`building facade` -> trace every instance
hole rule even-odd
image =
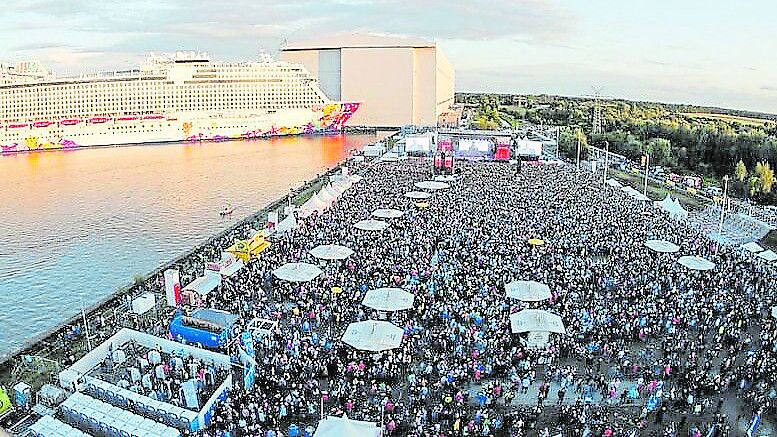
[[[332,100],[361,102],[360,110],[351,121],[351,125],[364,126],[393,127],[407,125],[433,126],[437,124],[439,115],[447,111],[454,102],[455,71],[442,51],[435,43],[411,38],[364,34],[352,34],[290,43],[281,48],[281,58],[288,62],[302,64],[314,76],[318,77],[321,90]]]

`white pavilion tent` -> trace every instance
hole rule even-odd
[[[372,212],[373,217],[392,219],[402,217],[404,214],[404,212],[396,209],[383,208],[379,208]]]
[[[404,330],[386,321],[380,321],[371,320],[359,322],[351,323],[347,328],[345,333],[342,338],[343,342],[357,349],[376,352],[394,349],[400,346],[404,334]]]
[[[307,282],[312,280],[324,272],[315,265],[307,263],[287,263],[282,266],[274,270],[273,274],[279,279],[291,282]]]
[[[382,231],[389,227],[389,223],[379,220],[370,219],[366,220],[363,220],[356,223],[353,225],[358,229],[368,231]]]
[[[340,260],[345,259],[354,254],[354,251],[348,247],[336,244],[330,244],[326,245],[319,245],[309,251],[310,254],[317,258],[328,260]]]
[[[329,416],[326,419],[319,421],[318,427],[313,435],[315,437],[380,437],[382,433],[381,429],[376,423],[349,419],[345,414],[343,417]]]
[[[528,302],[542,301],[551,298],[551,292],[548,285],[535,281],[525,281],[519,280],[517,281],[513,281],[505,285],[505,290],[508,297]]]
[[[540,331],[557,333],[562,334],[567,334],[561,317],[557,315],[544,310],[527,309],[510,315],[510,321],[512,333],[533,332]]]
[[[684,256],[679,258],[678,263],[679,263],[689,269],[694,270],[698,270],[702,271],[711,270],[715,268],[715,263],[712,262],[702,257],[696,256]]]
[[[414,294],[398,288],[378,288],[373,290],[369,290],[365,295],[363,299],[362,304],[368,307],[381,311],[397,311],[409,309],[413,307],[414,298]]]
[[[675,253],[679,251],[679,246],[671,242],[664,240],[656,239],[651,240],[647,240],[644,245],[654,251],[662,253]]]

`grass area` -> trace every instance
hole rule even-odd
[[[673,197],[678,199],[686,210],[702,210],[706,208],[707,204],[701,200],[691,196],[681,191],[672,190],[662,185],[656,184],[654,181],[648,180],[647,194],[650,199],[659,201],[664,199],[668,193]],[[607,174],[623,183],[631,186],[641,192],[643,191],[644,183],[644,176],[636,175],[617,170],[611,170]]]
[[[712,113],[681,113],[684,115],[693,118],[705,119],[715,121],[726,121],[739,123],[744,125],[762,127],[767,123],[771,121],[770,120],[754,118]]]

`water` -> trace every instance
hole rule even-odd
[[[82,305],[90,306],[132,280],[134,275],[147,273],[211,235],[259,209],[301,183],[344,160],[351,151],[378,139],[369,135],[297,137],[239,142],[145,146],[40,153],[0,157],[0,329],[0,356],[78,313]],[[232,218],[221,218],[218,213],[229,203],[236,208]]]

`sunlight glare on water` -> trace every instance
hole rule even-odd
[[[131,281],[134,275],[147,273],[218,231],[254,212],[296,186],[344,160],[351,152],[379,139],[371,135],[341,135],[337,136],[279,138],[257,141],[122,147],[0,156],[0,227],[0,305],[3,315],[0,321],[0,354],[6,353],[78,313],[82,304],[89,306]],[[223,219],[218,214],[229,203],[236,209],[231,219]]]

